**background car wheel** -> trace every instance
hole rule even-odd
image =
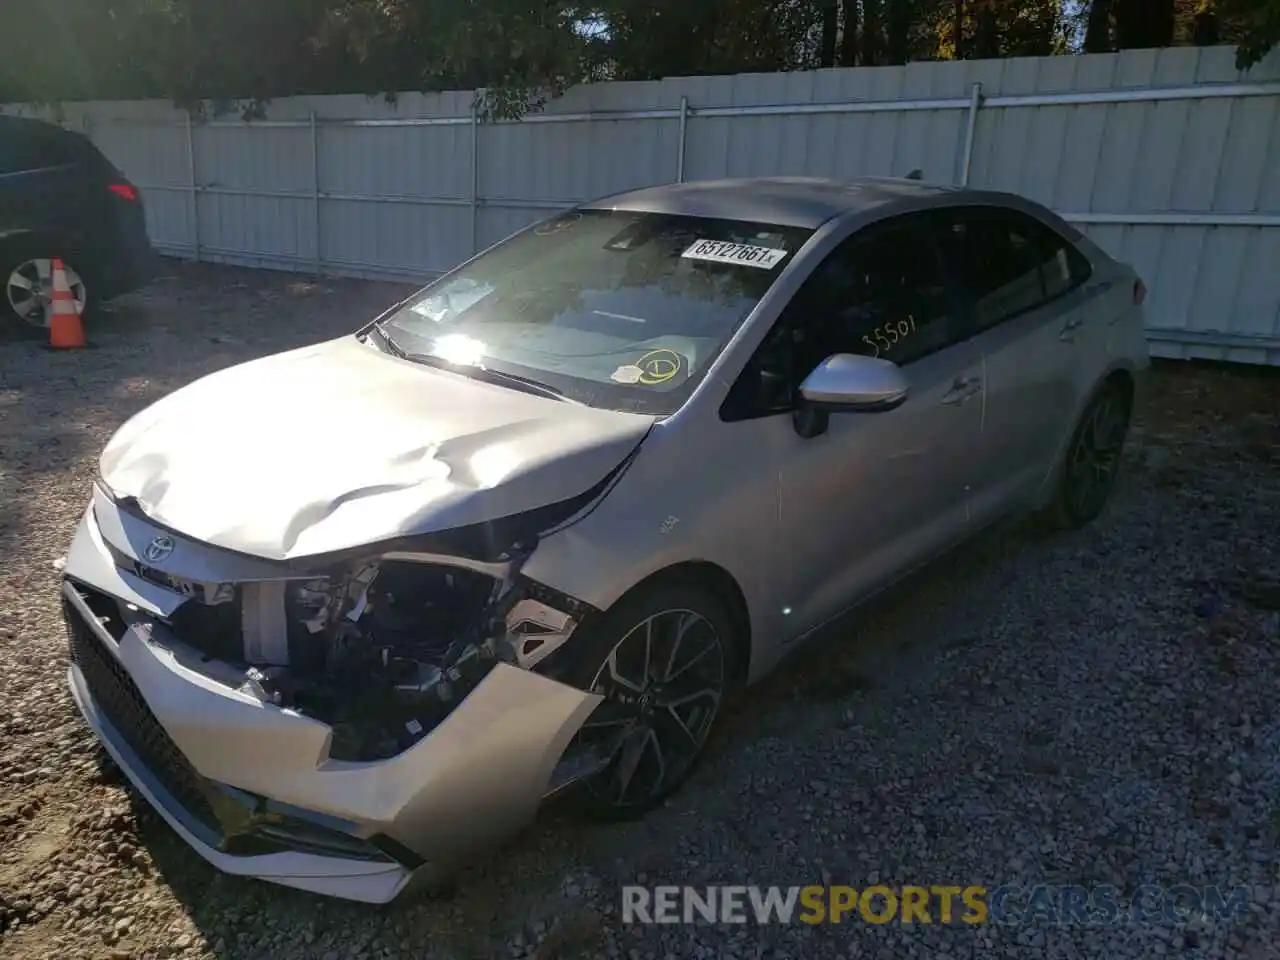
[[[30,333],[45,330],[48,325],[48,307],[52,294],[52,251],[22,247],[0,252],[0,315],[11,329],[20,330]],[[64,257],[70,288],[83,318],[90,313],[94,305],[92,287],[75,267],[71,259]]]
[[[1096,519],[1105,507],[1114,488],[1130,420],[1132,403],[1128,392],[1117,383],[1108,382],[1101,387],[1086,408],[1071,439],[1055,499],[1048,511],[1048,520],[1058,529],[1077,529]]]
[[[579,745],[611,757],[608,766],[584,785],[583,800],[586,813],[596,819],[615,820],[634,818],[658,805],[685,781],[697,764],[736,677],[732,641],[733,619],[716,593],[694,584],[670,583],[644,588],[609,611],[593,630],[572,681],[606,697],[578,734]]]

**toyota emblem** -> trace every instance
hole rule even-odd
[[[166,535],[159,535],[152,539],[144,550],[144,556],[147,561],[154,563],[162,561],[168,557],[173,551],[175,546],[173,539]]]

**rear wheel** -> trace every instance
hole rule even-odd
[[[1053,525],[1063,529],[1077,529],[1091,522],[1101,514],[1111,496],[1118,476],[1122,452],[1131,416],[1131,398],[1119,383],[1107,382],[1097,392],[1083,413],[1070,443],[1054,501],[1047,514]]]
[[[646,588],[608,613],[593,632],[576,679],[587,689],[605,697],[578,735],[581,746],[610,759],[608,765],[584,786],[587,813],[599,819],[631,819],[658,805],[684,782],[696,766],[724,704],[734,672],[732,658],[732,616],[715,593],[697,585],[665,584]]]
[[[29,331],[39,331],[47,328],[53,287],[53,251],[27,248],[0,251],[0,284],[4,285],[0,299],[0,314],[9,326]],[[91,286],[69,258],[63,256],[67,279],[78,310],[82,316],[86,315],[93,305]]]

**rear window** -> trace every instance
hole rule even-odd
[[[458,366],[481,365],[540,381],[587,405],[659,415],[674,413],[812,231],[763,223],[623,211],[583,210],[560,215],[518,235],[424,289],[383,326],[403,348],[455,362]]]

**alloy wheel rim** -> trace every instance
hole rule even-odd
[[[603,773],[591,781],[588,788],[600,799],[620,808],[639,806],[659,796],[668,784],[682,776],[700,753],[721,706],[725,680],[725,662],[722,641],[713,625],[702,615],[689,609],[675,609],[653,614],[628,631],[609,653],[589,688],[605,697],[578,734],[583,744],[611,758]]]
[[[1107,397],[1098,401],[1089,411],[1072,451],[1069,470],[1070,483],[1068,493],[1070,505],[1079,517],[1092,517],[1101,511],[1116,480],[1127,424],[1127,418],[1122,404],[1114,397]]]
[[[12,311],[23,321],[32,326],[43,328],[48,326],[49,308],[52,301],[53,285],[52,258],[35,258],[16,265],[5,281],[6,299]],[[81,277],[69,266],[65,266],[66,275],[78,312],[83,314],[86,301],[86,287]]]

